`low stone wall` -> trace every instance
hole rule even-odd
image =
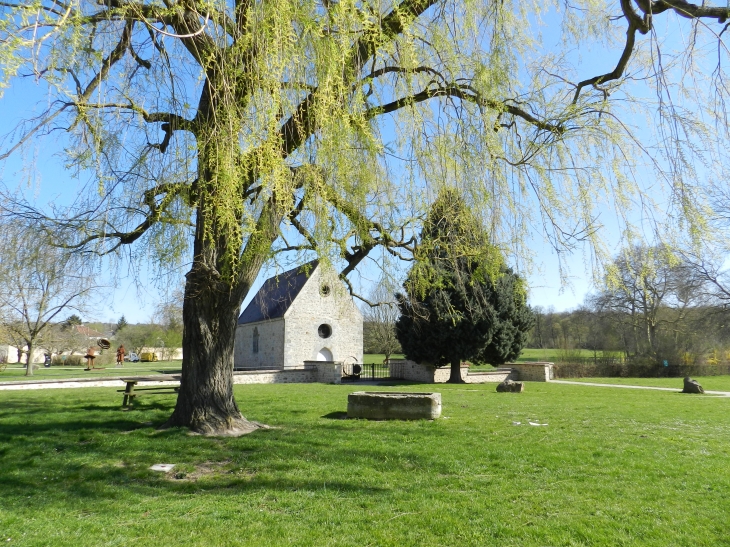
[[[280,370],[276,369],[264,370],[238,371],[234,371],[233,376],[233,384],[263,384],[286,383],[317,383],[317,369],[313,368],[309,369],[298,369]]]
[[[547,382],[553,379],[553,362],[529,362],[527,363],[507,363],[503,367],[493,371],[475,372],[470,372],[468,365],[462,365],[461,376],[466,383],[500,383],[507,379],[525,381]],[[421,364],[408,360],[391,360],[389,364],[391,378],[399,379],[421,383],[447,383],[450,376],[450,366],[438,367],[430,365]]]
[[[525,362],[521,363],[507,363],[504,367],[510,367],[515,371],[518,377],[516,378],[510,378],[514,380],[527,381],[548,382],[554,379],[553,363],[549,362]]]
[[[389,364],[390,378],[399,379],[421,383],[446,383],[450,376],[450,367],[436,367],[432,365],[421,364],[408,360],[390,360]],[[461,370],[461,377],[465,382],[468,375],[468,365],[462,365]]]
[[[332,383],[337,384],[341,383],[342,373],[342,363],[337,362],[305,361],[304,367],[289,369],[261,369],[234,371],[233,384],[263,384],[286,383]]]
[[[305,369],[312,369],[316,370],[316,382],[321,383],[340,384],[343,376],[343,363],[339,362],[305,361],[304,364]]]
[[[508,379],[516,379],[517,374],[510,368],[502,368],[492,371],[469,372],[465,380],[466,382],[471,384],[494,383],[500,383]]]

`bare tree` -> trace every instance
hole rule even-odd
[[[610,311],[619,312],[615,317],[628,324],[632,339],[632,349],[635,354],[646,352],[653,354],[657,351],[657,337],[659,325],[680,324],[684,319],[688,310],[695,304],[701,302],[701,288],[704,282],[696,276],[692,270],[683,266],[671,250],[663,246],[650,247],[638,244],[629,248],[617,257],[608,271],[603,291],[595,298],[595,305],[601,311]],[[663,314],[662,310],[670,307],[675,311],[671,314]]]
[[[89,338],[83,334],[74,326],[70,326],[63,322],[49,325],[44,332],[40,346],[50,354],[61,354],[67,352],[71,354],[84,351],[89,347]]]
[[[62,313],[79,310],[81,305],[90,294],[94,287],[89,276],[85,275],[79,265],[78,256],[49,245],[44,236],[26,226],[5,223],[1,228],[4,237],[0,241],[0,305],[3,328],[24,344],[27,357],[27,377],[33,374],[32,356],[35,349],[45,346],[44,337],[50,334],[50,329]]]
[[[402,352],[401,346],[396,335],[395,324],[400,314],[395,299],[395,289],[383,278],[370,295],[369,300],[374,304],[365,309],[365,344],[372,352],[385,354],[386,363],[392,354]]]

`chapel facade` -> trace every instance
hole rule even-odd
[[[284,369],[301,368],[305,361],[363,362],[363,317],[344,285],[335,275],[324,275],[316,260],[304,265],[282,273],[268,279],[239,317],[236,332],[234,365],[236,369]]]

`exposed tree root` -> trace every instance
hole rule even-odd
[[[174,414],[169,420],[159,427],[159,429],[166,429],[174,427],[186,427],[190,429],[190,434],[214,437],[237,437],[248,434],[261,429],[267,430],[272,428],[270,426],[253,421],[248,420],[242,416],[236,417],[228,417],[225,419],[211,419],[203,420],[199,419],[187,424],[183,423],[177,423]]]

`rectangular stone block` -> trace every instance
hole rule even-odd
[[[380,420],[399,419],[397,420],[438,419],[441,414],[441,393],[378,392],[355,392],[348,395],[348,417]]]

